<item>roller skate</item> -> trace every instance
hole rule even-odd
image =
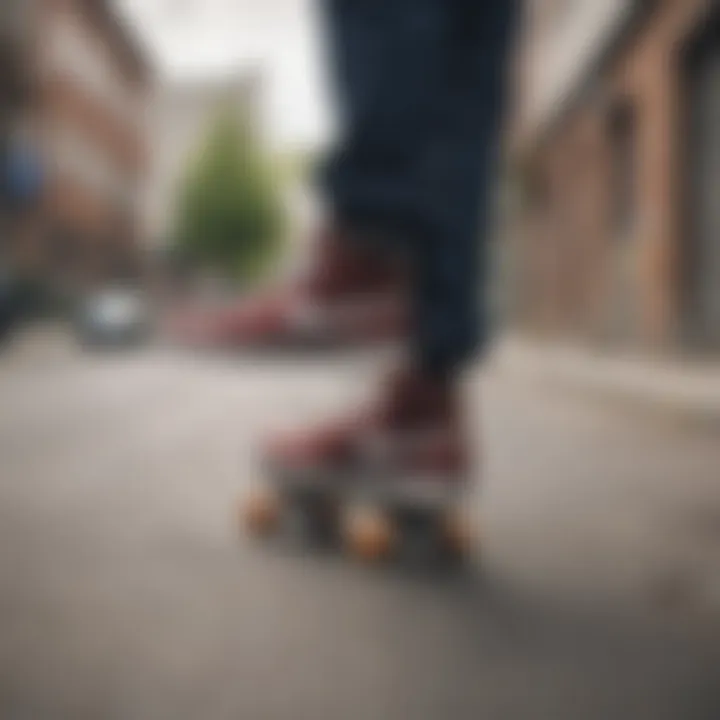
[[[458,392],[448,381],[430,378],[405,369],[389,378],[376,401],[364,410],[316,428],[272,440],[265,449],[262,460],[264,482],[243,507],[243,519],[253,535],[274,535],[301,519],[302,530],[314,539],[340,541],[352,556],[371,562],[408,555],[455,561],[466,557],[471,545],[467,509],[469,465]]]

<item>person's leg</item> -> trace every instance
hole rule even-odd
[[[321,190],[338,217],[345,224],[381,229],[384,238],[406,240],[425,224],[425,191],[423,187],[428,147],[440,130],[444,114],[449,16],[446,0],[322,0],[330,48],[330,65],[333,70],[340,128],[337,144],[322,168]]]
[[[499,157],[500,130],[503,114],[507,63],[517,7],[515,0],[445,0],[452,11],[444,129],[428,151],[427,172],[427,207],[431,208],[423,244],[418,256],[420,265],[416,288],[414,332],[415,354],[430,370],[452,373],[486,345],[488,329],[486,279],[494,175]]]
[[[484,293],[489,201],[503,107],[505,71],[517,2],[510,0],[325,0],[331,31],[343,131],[337,151],[332,154],[324,176],[326,193],[338,216],[351,225],[376,227],[403,241],[414,267],[414,320],[412,330],[413,355],[421,365],[435,371],[451,371],[465,362],[485,339],[487,328]]]
[[[329,165],[327,192],[339,215],[350,222],[398,230],[415,265],[415,314],[410,359],[381,391],[378,401],[357,417],[271,443],[267,458],[280,475],[357,475],[374,474],[383,467],[385,477],[398,479],[431,478],[440,480],[440,488],[451,487],[466,477],[467,446],[458,396],[458,372],[485,335],[481,298],[491,175],[497,150],[502,109],[504,71],[514,12],[510,0],[333,0],[329,3],[336,30],[335,40],[348,127],[344,143]]]

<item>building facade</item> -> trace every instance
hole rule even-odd
[[[2,184],[0,188],[0,232],[3,240],[0,251],[4,250],[6,243],[4,242],[8,229],[7,217],[10,211],[9,204],[8,172],[7,167],[11,145],[22,115],[30,100],[31,83],[31,57],[34,44],[30,24],[30,12],[27,4],[16,0],[9,0],[0,6],[0,154],[3,164]]]
[[[516,264],[515,318],[525,329],[546,336],[662,350],[720,350],[720,217],[717,200],[720,182],[720,6],[708,0],[657,0],[653,1],[531,0],[521,62],[521,101],[513,127],[513,147],[524,190],[521,210],[514,231]]]
[[[27,4],[16,0],[8,0],[0,5],[0,111],[4,128],[10,113],[22,104],[28,89],[29,80],[27,76],[28,52],[30,48],[29,15]]]
[[[135,262],[143,231],[142,200],[147,157],[146,111],[151,85],[151,72],[130,28],[116,13],[110,0],[3,0],[3,6],[16,5],[22,8],[24,34],[22,71],[30,90],[13,112],[12,132],[34,148],[42,168],[43,194],[33,235],[34,247],[19,247],[20,255],[32,255],[32,264],[54,277],[65,277],[77,282],[128,271]]]

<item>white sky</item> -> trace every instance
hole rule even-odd
[[[327,138],[331,125],[322,60],[323,52],[317,19],[313,11],[313,0],[119,0],[155,56],[161,74],[173,77],[185,77],[229,72],[247,66],[261,66],[265,80],[264,114],[271,139],[280,145],[315,144]]]

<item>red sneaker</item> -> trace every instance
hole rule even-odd
[[[402,372],[392,377],[381,393],[378,401],[364,412],[307,431],[275,439],[266,448],[264,457],[270,477],[287,486],[308,487],[334,486],[338,483],[350,483],[353,488],[367,488],[369,492],[415,501],[441,504],[452,498],[465,487],[469,462],[458,398],[451,384],[426,378],[416,373]]]
[[[221,345],[245,347],[302,346],[341,346],[393,339],[403,334],[406,323],[406,297],[404,276],[398,259],[391,258],[347,237],[336,229],[320,235],[310,272],[304,278],[280,290],[256,295],[239,306],[182,319],[172,334],[184,341],[196,344]]]

